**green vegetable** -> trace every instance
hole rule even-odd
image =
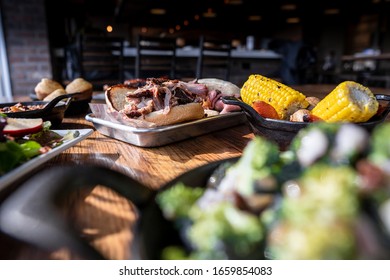
[[[39,150],[41,147],[37,142],[31,141],[26,142],[22,144],[18,144],[17,142],[9,140],[5,142],[0,142],[0,175],[4,174],[31,158],[39,154]]]
[[[332,146],[334,141],[334,138],[337,132],[340,127],[340,124],[332,123],[320,122],[310,123],[306,128],[299,131],[292,141],[289,148],[289,151],[293,151],[295,154],[300,147],[302,142],[302,139],[308,135],[312,130],[316,130],[317,129],[323,132],[328,139],[330,145],[328,146]]]
[[[358,215],[359,207],[357,192],[357,174],[353,169],[347,166],[331,166],[323,164],[317,164],[307,170],[298,181],[299,191],[299,196],[285,196],[282,205],[282,215],[277,226],[273,231],[282,238],[271,239],[269,248],[274,258],[279,259],[348,259],[353,258],[356,250],[355,230],[354,226]]]
[[[379,165],[380,165],[386,162],[390,162],[390,123],[386,122],[388,123],[383,123],[379,125],[374,129],[371,140],[371,151],[368,157],[371,160],[375,163]]]
[[[263,250],[264,230],[259,218],[247,212],[242,211],[235,207],[232,203],[226,202],[221,202],[215,204],[206,211],[196,210],[193,209],[190,213],[190,217],[193,224],[188,230],[188,237],[195,249],[192,254],[192,258],[223,259],[248,259],[252,258],[263,259]]]
[[[156,200],[162,210],[165,217],[171,219],[184,218],[188,216],[189,209],[191,208],[198,198],[200,198],[204,191],[204,189],[200,188],[192,188],[188,187],[181,183],[179,183],[174,186],[162,192],[157,195]]]
[[[264,138],[256,137],[248,144],[243,152],[242,156],[237,163],[227,170],[226,176],[221,184],[221,189],[228,188],[233,189],[243,196],[250,196],[256,192],[256,183],[261,183],[261,181],[268,182],[273,180],[274,175],[279,173],[282,166],[282,161],[279,155],[278,147],[274,144],[265,140]]]
[[[38,143],[34,141],[28,141],[23,143],[19,145],[23,151],[23,152],[28,159],[36,156],[40,154],[40,151],[39,151],[42,146]]]

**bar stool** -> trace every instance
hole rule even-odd
[[[232,49],[231,42],[229,41],[214,39],[207,39],[202,35],[199,40],[199,45],[200,53],[197,62],[197,67],[196,74],[197,78],[210,77],[219,78],[229,80],[230,76],[231,50]]]
[[[95,35],[91,36],[85,35],[80,38],[80,71],[82,76],[93,84],[95,89],[100,90],[105,85],[111,85],[121,83],[123,82],[123,39],[118,37],[97,36]]]
[[[175,78],[176,57],[176,43],[175,39],[171,38],[166,38],[145,36],[139,35],[137,38],[137,50],[135,62],[135,78],[164,77],[171,78]]]

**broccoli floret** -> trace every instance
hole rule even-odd
[[[286,195],[282,203],[282,215],[279,223],[273,231],[277,233],[278,239],[271,239],[270,246],[271,255],[279,259],[348,259],[354,256],[356,246],[354,234],[354,225],[359,209],[359,205],[357,193],[358,189],[356,184],[357,180],[356,172],[348,166],[331,166],[323,164],[317,164],[307,170],[297,182],[299,187],[299,195],[295,196]]]
[[[249,196],[255,193],[255,182],[267,178],[271,178],[275,175],[280,172],[282,164],[281,158],[279,156],[279,151],[276,145],[260,137],[255,137],[246,147],[243,152],[242,156],[237,163],[227,170],[226,176],[222,181],[219,188],[223,191],[233,190],[244,196]]]
[[[312,130],[318,130],[324,133],[324,134],[328,139],[329,143],[333,143],[334,136],[335,136],[340,126],[340,124],[329,123],[323,122],[316,122],[310,124],[305,128],[299,131],[292,141],[290,145],[289,150],[294,152],[295,153],[300,147],[302,143],[302,139],[306,137]]]
[[[371,160],[375,163],[379,165],[390,161],[390,123],[382,123],[375,128],[372,134],[371,143],[371,151],[368,157]]]
[[[249,258],[263,258],[263,244],[265,233],[263,226],[258,216],[240,210],[232,204],[228,202],[220,202],[209,208],[209,211],[191,211],[191,219],[193,223],[188,232],[188,236],[195,249],[193,254],[193,258],[223,259],[230,258],[236,259]]]
[[[199,187],[195,188],[190,187],[186,186],[182,183],[177,183],[177,184],[166,190],[162,192],[157,195],[156,200],[163,212],[164,216],[168,219],[172,219],[187,218],[189,210],[198,199],[200,198],[204,191],[204,189]]]
[[[332,165],[353,165],[360,157],[364,156],[367,149],[369,136],[367,131],[363,128],[355,124],[347,123],[313,123],[306,128],[300,131],[294,139],[289,150],[295,154],[295,160],[299,162],[304,168],[316,163],[320,162]]]

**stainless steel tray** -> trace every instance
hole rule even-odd
[[[232,112],[226,114],[218,115],[180,124],[159,127],[147,128],[138,128],[127,125],[116,123],[97,117],[92,113],[86,115],[86,120],[92,122],[97,130],[103,135],[123,141],[141,147],[154,147],[161,146],[212,132],[241,124],[247,122],[245,113],[241,112]]]

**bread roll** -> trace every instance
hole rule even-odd
[[[35,92],[39,100],[43,100],[43,99],[54,91],[58,89],[64,89],[62,85],[55,81],[47,78],[43,78],[36,86],[35,88]]]
[[[143,120],[156,124],[158,126],[162,126],[175,124],[184,122],[203,118],[205,114],[202,105],[199,103],[189,103],[182,105],[178,105],[171,108],[168,114],[164,114],[162,110],[152,112],[142,117],[137,118]]]
[[[62,95],[66,94],[66,93],[65,89],[58,89],[54,91],[43,99],[43,101],[50,101],[59,96]]]
[[[93,85],[84,79],[82,78],[77,78],[67,85],[65,89],[66,93],[80,93],[80,95],[76,95],[73,100],[84,100],[92,98],[93,89]]]

